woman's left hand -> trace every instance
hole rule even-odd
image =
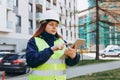
[[[70,48],[70,47],[66,49],[64,53],[66,55],[73,59],[75,58],[76,54],[76,49]]]

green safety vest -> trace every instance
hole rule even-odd
[[[32,69],[29,75],[29,80],[66,80],[66,67],[65,60],[59,58],[64,54],[64,50],[67,48],[65,47],[64,46],[63,50],[54,51],[54,53],[50,58],[48,61],[41,65],[39,65],[39,66],[35,68],[30,68]],[[49,47],[49,46],[45,41],[44,39],[37,37],[35,37],[35,41],[39,51],[45,50],[44,49]],[[54,45],[60,44],[65,42],[60,38],[58,40],[54,41]]]

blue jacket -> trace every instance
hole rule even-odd
[[[54,40],[58,39],[54,36],[46,32],[43,32],[41,36],[38,36],[44,39],[50,47],[49,48],[45,48],[44,50],[39,52],[35,42],[35,40],[36,39],[32,38],[28,41],[26,52],[26,58],[28,66],[29,66],[33,68],[45,63],[51,56],[53,54],[53,50],[52,52],[51,48],[54,44]],[[72,66],[78,63],[80,59],[80,55],[76,53],[76,57],[73,59],[72,59],[69,57],[65,59],[66,66],[67,65]]]

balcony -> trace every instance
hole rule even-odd
[[[29,0],[30,3],[33,3],[33,0]]]
[[[46,7],[48,8],[52,7],[51,6],[50,2],[46,1]]]
[[[9,10],[13,10],[13,0],[7,0],[7,9]]]
[[[7,24],[7,28],[9,29],[13,29],[13,22],[12,21],[8,21]]]
[[[0,28],[0,32],[8,33],[13,31],[13,22],[12,21],[8,21],[6,27],[2,27]]]
[[[42,13],[38,12],[40,13],[36,13],[36,20],[39,21],[40,21],[40,18]]]
[[[29,34],[32,35],[33,33],[33,29],[31,28],[29,28]]]
[[[44,0],[35,0],[36,4],[41,4],[42,5]]]
[[[57,7],[58,6],[54,6],[53,4],[52,9],[57,10],[58,10]]]
[[[16,26],[16,33],[21,33],[21,26]]]
[[[29,12],[29,19],[33,19],[33,13],[31,12]]]

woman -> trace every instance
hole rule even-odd
[[[40,27],[39,28],[34,35],[29,41],[27,46],[26,53],[27,64],[31,67],[32,71],[31,71],[29,76],[29,80],[66,80],[66,65],[72,66],[78,63],[80,58],[80,55],[75,52],[77,51],[73,48],[67,48],[66,43],[63,39],[57,32],[57,30],[59,22],[59,17],[57,13],[53,10],[49,10],[42,14],[42,15],[40,23]]]

